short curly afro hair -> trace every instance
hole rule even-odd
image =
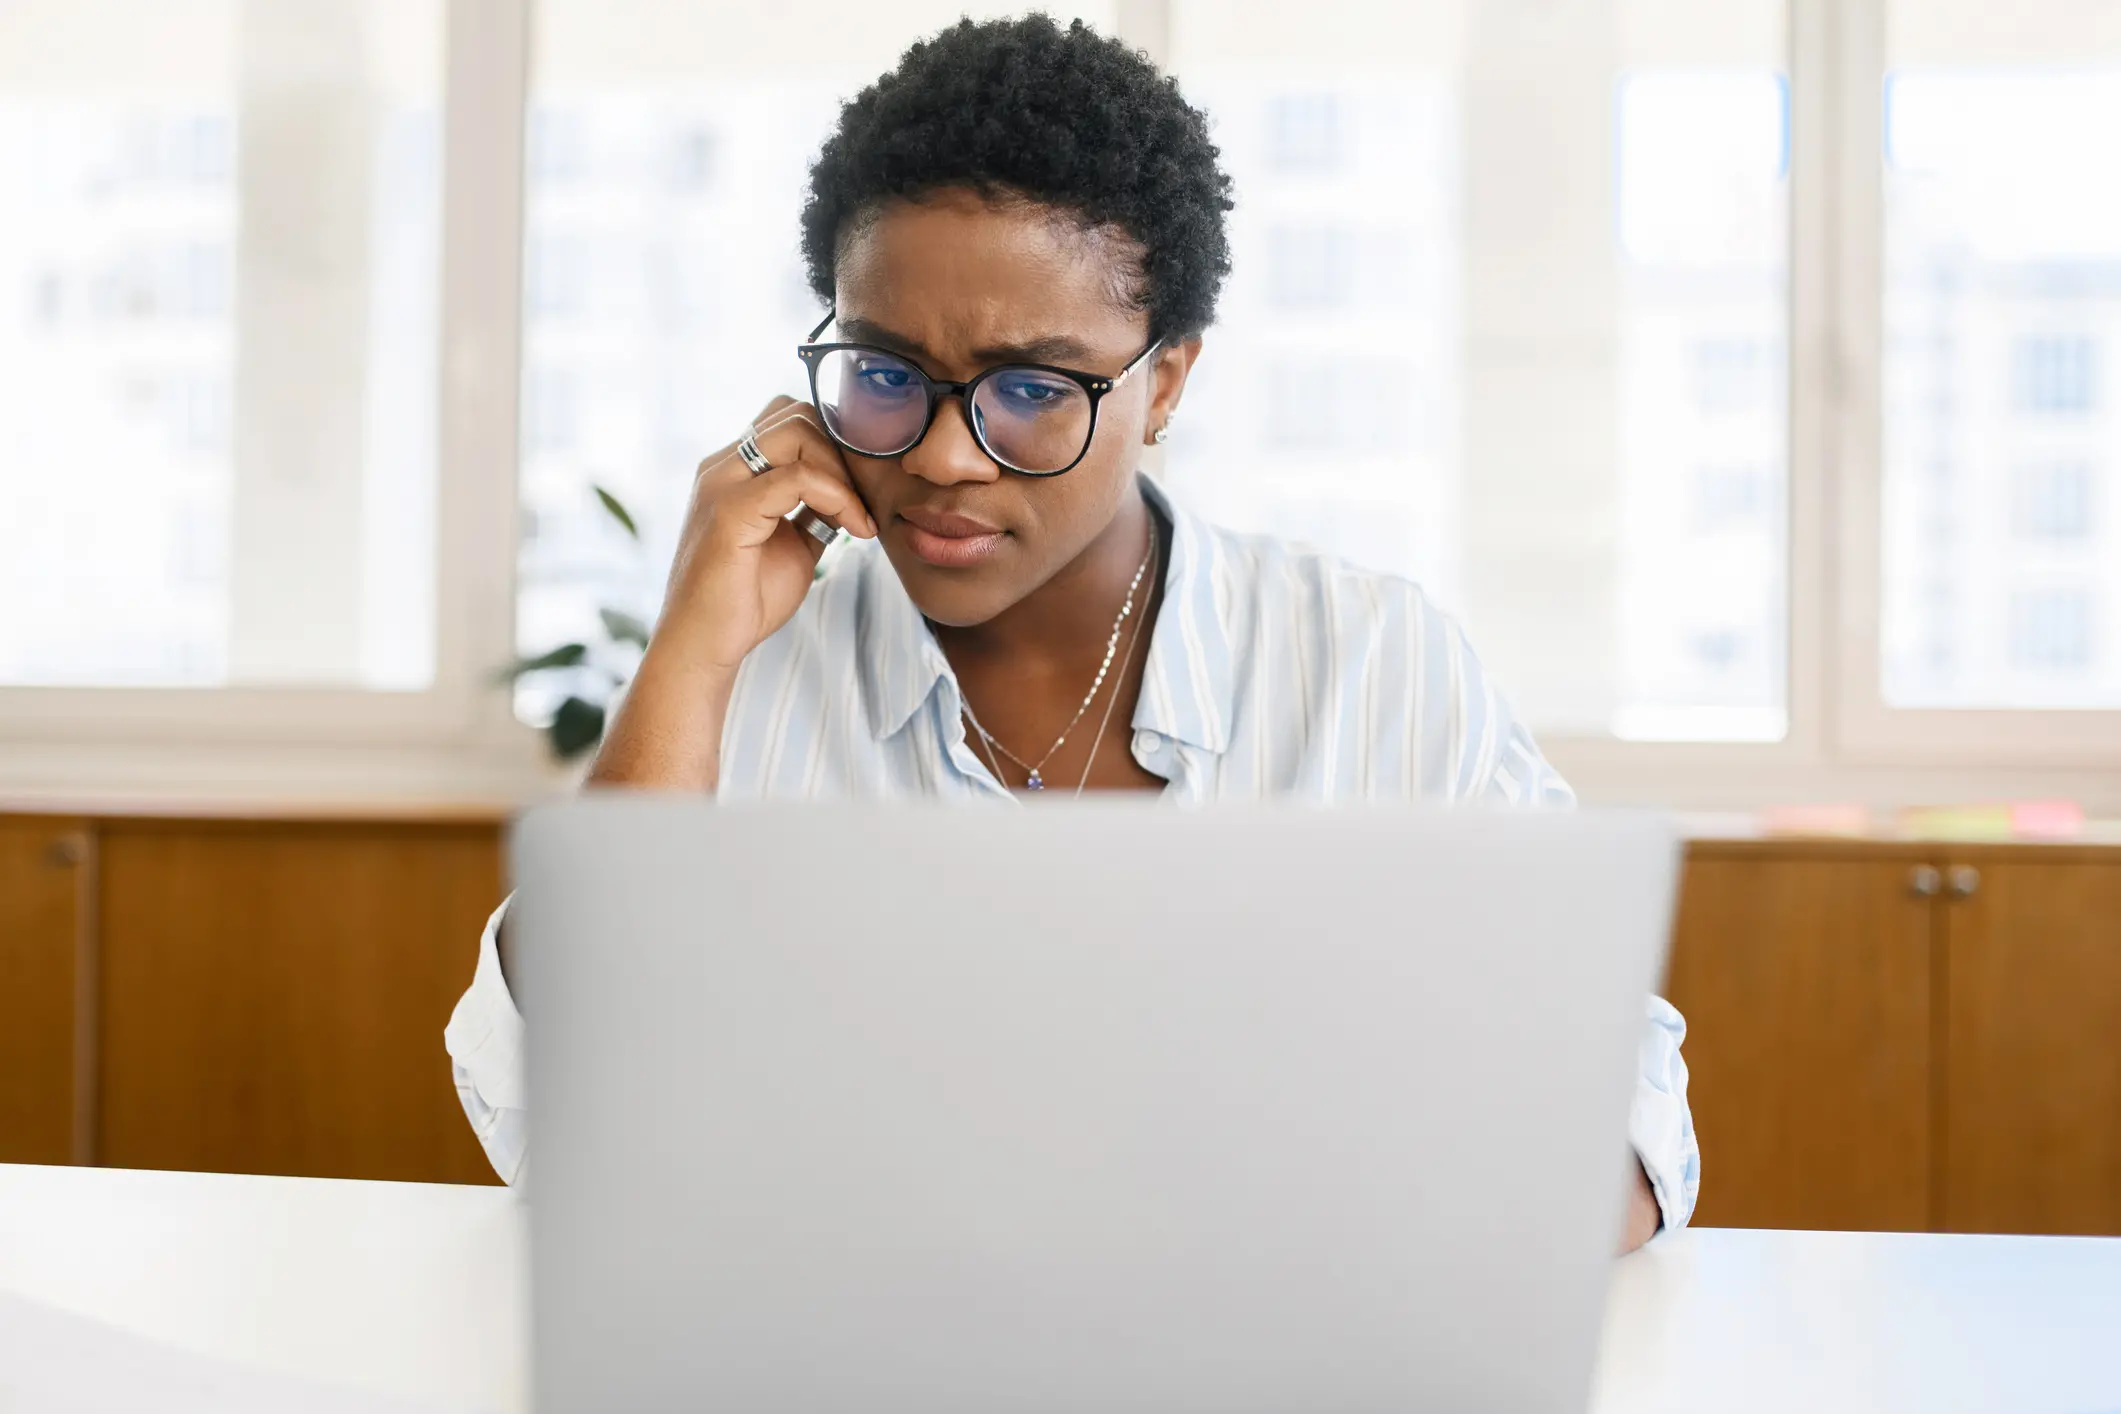
[[[1224,219],[1233,201],[1204,117],[1143,55],[1077,21],[1065,30],[1043,14],[1013,20],[963,21],[909,48],[897,66],[842,107],[838,125],[815,161],[803,217],[803,245],[811,288],[829,305],[835,297],[835,266],[841,239],[885,203],[964,186],[992,199],[1022,199],[1068,211],[1088,229],[1118,228],[1140,246],[1141,268],[1123,295],[1148,315],[1155,338],[1195,336],[1212,322],[1218,291],[1231,265]]]

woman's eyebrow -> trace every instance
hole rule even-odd
[[[1053,335],[1035,339],[1019,344],[988,347],[974,350],[972,356],[975,361],[984,364],[1022,363],[1078,364],[1095,359],[1095,352],[1079,340],[1065,335]]]
[[[881,326],[859,318],[843,318],[835,321],[842,335],[849,341],[872,344],[892,352],[902,354],[919,361],[932,361],[932,356],[916,341],[897,334]]]
[[[1078,364],[1096,358],[1095,352],[1079,340],[1067,335],[1051,335],[1013,344],[984,347],[971,352],[972,360],[986,366],[1010,363]],[[940,362],[918,342],[858,317],[838,321],[842,334],[852,341],[870,343],[927,364]]]

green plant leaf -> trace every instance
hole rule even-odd
[[[492,680],[499,685],[508,684],[527,674],[554,669],[581,666],[586,660],[588,650],[585,644],[577,642],[563,645],[540,655],[520,659],[495,673]]]
[[[631,643],[644,649],[648,646],[650,632],[648,626],[639,618],[622,610],[602,608],[600,614],[605,630],[614,641]]]
[[[609,491],[600,485],[591,487],[603,508],[634,540],[639,541],[640,533],[634,518],[622,502]]]
[[[571,695],[560,704],[548,729],[548,735],[554,755],[561,761],[570,761],[592,749],[601,741],[607,714],[603,707]]]

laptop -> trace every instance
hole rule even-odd
[[[1663,964],[1679,854],[1671,826],[1648,816],[1289,806],[1178,811],[1150,802],[1062,802],[1017,810],[901,805],[720,806],[690,799],[605,796],[535,810],[515,829],[511,967],[527,1023],[535,1402],[540,1411],[688,1409],[747,1414],[1190,1414],[1583,1410],[1633,1161],[1625,1135],[1645,1003]]]

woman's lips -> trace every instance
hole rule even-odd
[[[1006,533],[981,522],[958,515],[914,509],[899,512],[897,518],[904,528],[904,540],[918,558],[937,567],[964,568],[979,564],[998,554],[1007,538]]]

